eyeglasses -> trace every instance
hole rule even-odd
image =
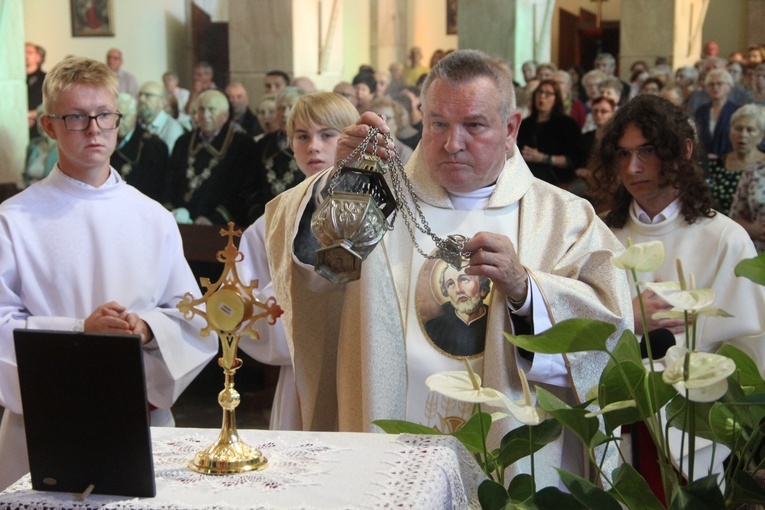
[[[122,113],[101,113],[96,115],[72,114],[60,116],[51,114],[46,115],[50,118],[63,120],[67,130],[72,131],[86,131],[90,125],[91,120],[95,120],[98,127],[104,130],[110,130],[119,127]]]
[[[618,168],[622,169],[627,167],[631,162],[633,153],[637,155],[638,159],[645,164],[651,164],[656,163],[660,160],[654,146],[650,145],[644,145],[635,149],[617,148],[615,152],[615,161]]]
[[[544,90],[538,90],[537,94],[541,96],[546,97],[555,96],[555,92],[554,91]]]

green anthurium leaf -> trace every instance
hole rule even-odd
[[[419,424],[402,420],[376,420],[371,422],[373,424],[381,428],[385,432],[389,434],[400,434],[402,433],[417,434],[444,435],[434,428]]]
[[[733,360],[736,366],[736,370],[732,377],[735,380],[743,387],[751,386],[752,387],[761,387],[765,386],[765,381],[761,376],[757,366],[750,356],[740,349],[730,344],[725,343],[716,352]]]
[[[588,510],[586,506],[577,501],[575,497],[570,494],[566,494],[556,487],[545,487],[537,492],[534,496],[532,500],[534,504],[534,508],[540,510]]]
[[[557,469],[563,483],[577,501],[587,507],[602,510],[621,510],[620,504],[614,497],[591,482],[585,479],[562,470]]]
[[[650,400],[650,407],[657,410],[663,407],[673,398],[678,394],[674,387],[668,384],[663,381],[661,372],[649,372],[647,377],[643,381],[644,386],[642,394]]]
[[[765,505],[765,489],[748,473],[744,471],[738,471],[732,481],[733,485],[732,496],[733,503],[732,507],[737,508],[742,505],[746,504],[757,505]]]
[[[643,387],[642,382],[647,373],[642,364],[637,364],[632,361],[623,361],[605,368],[600,378],[598,400],[601,408],[613,403],[636,399],[636,407],[627,408],[603,414],[606,430],[611,431],[624,424],[630,424],[643,419],[650,415],[647,408],[648,399],[640,398]]]
[[[668,510],[717,510],[725,508],[725,500],[717,482],[717,475],[710,475],[705,477],[698,479],[684,486],[678,485],[673,488],[673,493],[670,505]]]
[[[715,440],[735,450],[734,445],[742,441],[742,434],[744,431],[742,424],[730,407],[720,402],[716,402],[712,407],[710,413],[710,424]]]
[[[606,368],[610,368],[615,363],[626,361],[631,361],[637,364],[641,364],[642,360],[640,352],[640,347],[639,342],[634,333],[629,330],[625,330],[622,334],[611,352],[613,359],[609,360]]]
[[[681,430],[690,430],[685,421],[687,413],[691,413],[690,418],[694,420],[695,434],[696,436],[705,438],[710,440],[714,440],[714,433],[709,422],[709,418],[712,406],[715,402],[689,402],[682,396],[678,395],[666,405],[666,416],[668,417],[670,426]]]
[[[543,388],[536,387],[538,405],[544,409],[571,431],[581,440],[583,444],[592,447],[609,440],[599,429],[599,420],[594,417],[587,418],[586,415],[588,411],[583,408],[573,408]]]
[[[524,425],[510,431],[501,439],[499,461],[504,468],[514,463],[558,439],[562,431],[562,425],[555,420],[548,419],[538,425],[532,426]]]
[[[468,421],[456,431],[452,435],[462,442],[469,451],[473,453],[483,453],[484,449],[485,441],[491,422],[491,415],[483,412],[481,413],[474,413]]]
[[[760,285],[765,285],[765,251],[756,257],[740,261],[736,266],[733,273],[737,276],[744,277]]]
[[[664,506],[653,493],[650,487],[645,480],[635,469],[632,465],[624,463],[612,472],[612,477],[613,487],[608,492],[611,494],[628,508],[634,510],[664,510]]]
[[[521,335],[517,336],[505,333],[507,340],[519,347],[532,352],[546,354],[557,354],[587,351],[607,351],[607,341],[616,329],[614,325],[606,322],[589,319],[570,319],[556,323],[553,327],[538,335]]]
[[[510,482],[506,493],[515,501],[525,501],[533,497],[535,492],[534,481],[530,474],[523,473],[515,476]]]
[[[479,486],[477,492],[480,505],[482,510],[502,510],[509,501],[508,491],[506,491],[502,485],[492,480],[484,480]]]

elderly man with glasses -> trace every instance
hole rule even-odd
[[[72,56],[55,65],[44,81],[42,128],[57,142],[59,161],[48,176],[0,205],[0,403],[5,409],[0,434],[0,488],[5,488],[29,470],[13,339],[13,329],[38,329],[139,335],[142,341],[152,425],[174,425],[170,408],[178,396],[218,350],[215,339],[199,337],[199,326],[186,321],[175,307],[185,293],[199,289],[184,258],[181,238],[172,214],[125,182],[108,161],[116,145],[121,113],[117,110],[118,80],[103,62]]]

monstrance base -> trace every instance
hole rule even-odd
[[[226,442],[221,440],[195,455],[194,460],[189,463],[188,468],[200,473],[216,475],[235,474],[264,469],[268,462],[261,452],[238,440],[237,436]]]

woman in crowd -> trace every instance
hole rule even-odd
[[[583,160],[584,164],[588,162],[594,148],[602,133],[602,128],[606,123],[614,114],[616,110],[616,104],[612,99],[601,96],[593,100],[591,112],[593,122],[596,127],[595,131],[590,131],[582,135],[582,147],[585,157]],[[576,169],[577,180],[569,190],[578,195],[587,197],[590,195],[587,190],[590,188],[590,181],[591,173],[588,168],[584,167]]]
[[[249,214],[248,214],[249,224],[262,215],[265,209],[265,204],[280,193],[296,185],[303,180],[304,176],[299,169],[292,152],[286,130],[288,118],[293,107],[304,93],[299,89],[291,86],[283,89],[276,98],[275,129],[272,133],[267,134],[257,142],[254,165],[253,182],[248,185],[248,189],[252,190],[252,194],[248,199]],[[266,183],[265,188],[258,183]]]
[[[315,92],[299,98],[293,108],[286,123],[286,133],[298,167],[305,176],[310,176],[333,164],[337,143],[343,128],[355,123],[359,116],[355,107],[344,97],[332,92]],[[271,430],[300,430],[301,426],[291,358],[281,321],[271,327],[260,320],[255,324],[260,340],[244,338],[238,346],[255,359],[263,363],[281,366],[273,402],[270,425]],[[258,279],[257,295],[262,302],[274,294],[265,248],[265,217],[261,216],[242,235],[239,249],[245,257],[237,265],[238,276],[245,283]]]
[[[759,253],[765,251],[765,154],[757,149],[757,145],[762,141],[765,134],[765,107],[757,105],[746,105],[737,111],[734,115],[731,137],[734,145],[734,152],[728,154],[725,160],[726,166],[739,169],[740,177],[730,210],[730,216],[745,228],[754,242]]]
[[[582,160],[580,128],[572,118],[564,114],[563,101],[559,87],[554,80],[542,80],[534,92],[531,101],[531,113],[521,124],[517,140],[517,144],[523,157],[536,177],[565,188],[575,178],[574,169],[581,166]]]
[[[648,77],[642,84],[640,88],[639,94],[645,94],[660,95],[660,93],[664,87],[664,83],[659,79],[655,77]]]
[[[255,142],[259,141],[266,135],[275,132],[278,128],[275,121],[276,107],[276,95],[272,94],[264,94],[259,100],[257,104],[255,113],[259,123],[263,129],[263,133],[255,136]]]
[[[729,213],[743,171],[756,165],[764,159],[765,155],[756,148],[763,137],[763,108],[755,105],[747,105],[740,108],[732,115],[729,135],[733,150],[723,155],[717,160],[709,162],[708,179],[715,202],[715,209],[725,214]],[[745,207],[745,201],[738,206]]]
[[[728,100],[728,96],[733,86],[733,81],[729,73],[724,69],[713,69],[707,73],[705,80],[705,87],[708,94],[711,99],[710,103],[700,106],[695,113],[699,136],[703,148],[709,161],[717,159],[723,154],[729,153],[732,149],[729,136],[731,115],[741,106]]]
[[[406,122],[404,107],[399,103],[390,98],[384,97],[374,99],[370,106],[370,110],[385,117],[388,126],[393,137],[394,145],[402,163],[405,165],[413,154],[413,149],[404,143],[399,137],[399,133],[401,130],[402,122]],[[409,126],[412,131],[414,129]]]
[[[751,88],[753,99],[755,104],[765,106],[765,64],[759,64],[751,71]]]

